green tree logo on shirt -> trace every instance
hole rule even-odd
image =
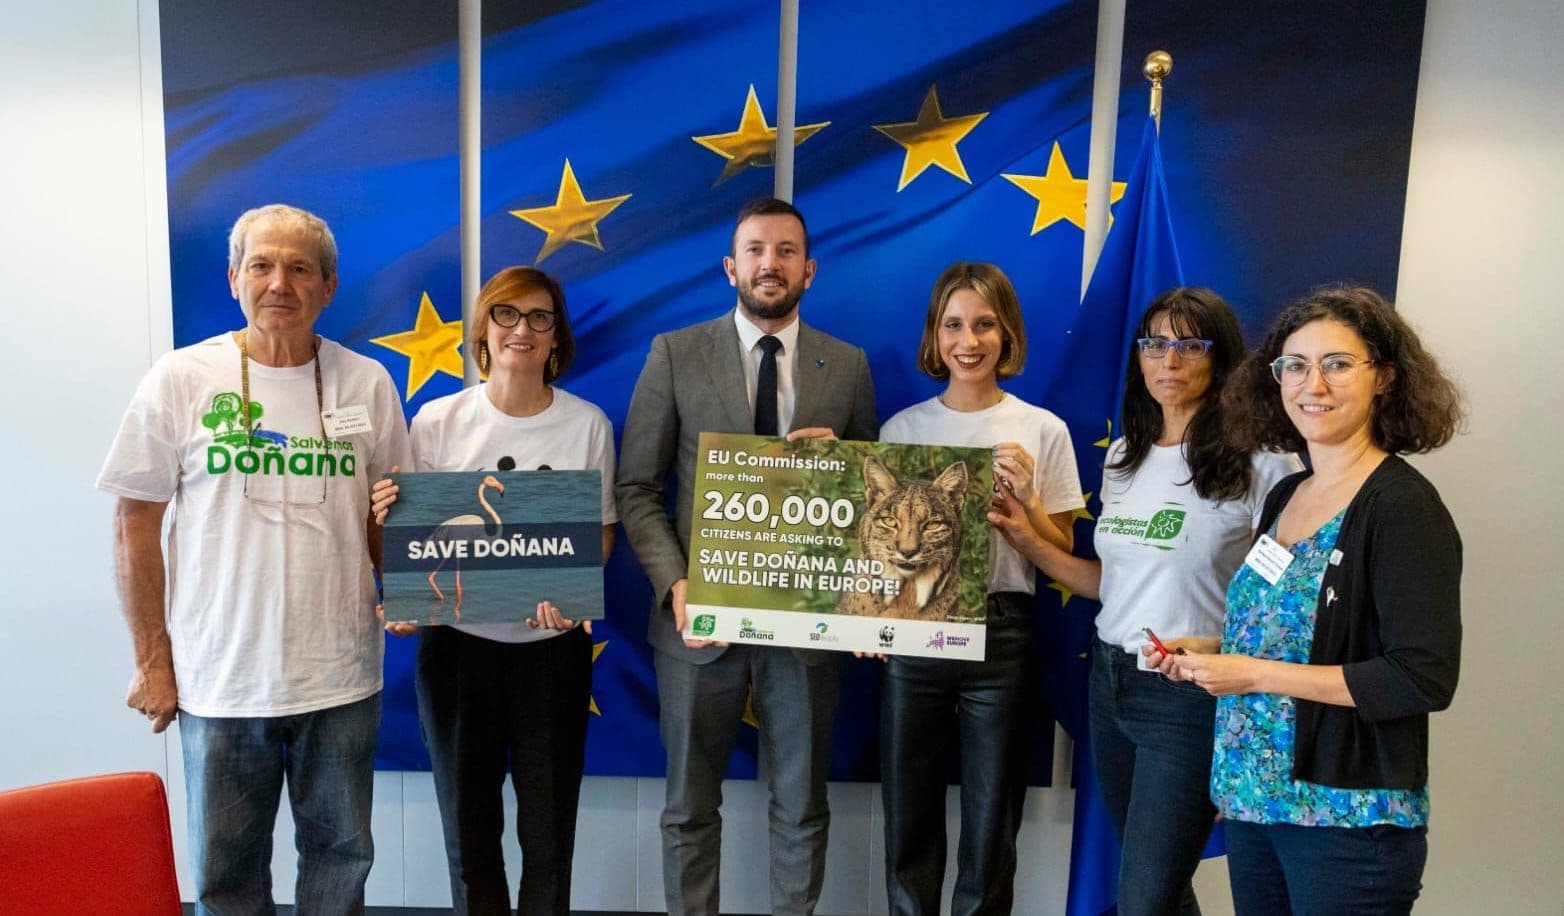
[[[211,411],[201,417],[202,426],[213,431],[215,442],[239,448],[248,446],[265,447],[268,439],[251,435],[263,413],[262,404],[250,401],[248,421],[243,417],[244,405],[240,395],[234,392],[223,392],[214,397]]]
[[[1148,524],[1145,537],[1149,540],[1170,540],[1174,538],[1180,533],[1186,514],[1185,510],[1171,509],[1162,509],[1155,514]]]

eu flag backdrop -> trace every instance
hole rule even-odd
[[[930,285],[943,266],[962,258],[999,261],[1030,289],[1027,316],[1045,365],[1075,308],[1082,240],[1086,132],[1095,10],[1091,3],[1011,0],[960,10],[933,7],[908,18],[905,3],[874,1],[829,7],[806,5],[800,19],[795,198],[808,221],[819,272],[801,307],[804,320],[868,350],[884,416],[935,390],[911,368]],[[619,425],[652,335],[731,310],[735,297],[722,272],[738,207],[772,189],[778,24],[774,2],[705,0],[677,5],[599,2],[526,24],[490,23],[483,55],[483,272],[534,262],[563,280],[578,341],[577,361],[560,384],[598,403]],[[598,627],[588,771],[624,775],[661,774],[651,649],[643,642],[650,588],[622,542],[607,569],[608,624]],[[874,779],[878,664],[848,664],[832,777]],[[728,774],[747,777],[756,771],[754,731],[746,728]],[[1038,186],[1050,178],[1066,190],[1061,201],[1045,200]],[[1042,728],[1045,766],[1053,730]]]
[[[884,417],[936,390],[912,368],[914,348],[932,279],[954,259],[994,260],[1017,282],[1032,346],[1028,369],[1010,388],[1070,419],[1086,490],[1094,489],[1107,422],[1053,389],[1076,319],[1096,4],[1081,0],[957,5],[875,1],[803,5],[800,24],[795,197],[810,221],[820,277],[803,302],[805,319],[868,350]],[[560,384],[602,406],[618,426],[651,336],[732,307],[720,266],[739,204],[773,187],[768,132],[776,124],[777,5],[769,0],[697,0],[673,5],[581,0],[554,5],[484,3],[481,259],[484,274],[511,263],[536,263],[563,279],[581,341],[577,363]],[[166,0],[160,4],[176,345],[185,345],[240,323],[222,276],[227,228],[242,209],[278,199],[310,208],[331,221],[342,249],[342,285],[320,331],[386,363],[413,413],[427,399],[457,390],[459,369],[455,9],[446,3],[324,4],[279,0],[264,7]],[[1129,10],[1117,178],[1129,174],[1145,106],[1138,61],[1154,46],[1175,52],[1165,123],[1179,150],[1166,169],[1188,279],[1223,291],[1254,336],[1284,300],[1315,282],[1346,276],[1394,287],[1423,11],[1421,0],[1348,7],[1215,2],[1139,5]],[[608,566],[609,622],[600,629],[587,769],[597,774],[660,775],[662,768],[645,619],[649,591],[622,538]],[[390,643],[380,767],[426,768],[412,700],[410,641]],[[835,778],[873,778],[874,664],[848,665]],[[1047,589],[1038,601],[1045,626],[1090,628],[1084,604]],[[1041,674],[1062,721],[1077,734],[1067,658]],[[754,736],[746,735],[731,773],[753,773]],[[1037,748],[1051,748],[1051,721],[1039,714]]]

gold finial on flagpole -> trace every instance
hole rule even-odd
[[[1159,131],[1162,105],[1163,81],[1170,73],[1173,65],[1172,57],[1167,51],[1157,50],[1148,54],[1144,59],[1143,74],[1151,83],[1150,98],[1150,114],[1155,118]]]

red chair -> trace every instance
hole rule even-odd
[[[160,777],[147,771],[75,779],[0,792],[0,912],[10,916],[112,916],[179,916],[181,910],[173,854],[167,798]]]

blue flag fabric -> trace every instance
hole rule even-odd
[[[1081,468],[1101,468],[1105,449],[1114,437],[1123,396],[1124,370],[1135,328],[1146,305],[1162,292],[1185,283],[1169,205],[1156,121],[1147,116],[1126,190],[1083,298],[1066,356],[1049,386],[1048,400],[1074,429],[1102,428],[1106,436],[1097,442],[1076,441]],[[1075,799],[1067,911],[1070,916],[1093,916],[1114,910],[1121,848],[1100,793],[1091,758],[1086,715],[1086,681],[1096,603],[1067,597],[1061,615],[1040,614],[1040,621],[1052,620],[1058,630],[1042,640],[1058,652],[1048,665],[1057,702],[1061,705],[1060,718],[1075,739]],[[1217,830],[1204,855],[1222,855],[1222,838]]]
[[[244,325],[224,277],[228,229],[242,211],[277,201],[314,211],[331,225],[339,250],[339,288],[317,323],[318,333],[386,363],[410,407],[460,388],[459,375],[437,374],[420,386],[407,385],[409,360],[375,341],[412,326],[426,298],[439,313],[459,319],[456,17],[454,10],[402,1],[389,10],[278,0],[262,11],[198,0],[162,0],[160,22],[175,346],[183,346]],[[267,47],[265,56],[234,54],[236,47]],[[297,41],[299,22],[311,22],[311,41]]]

